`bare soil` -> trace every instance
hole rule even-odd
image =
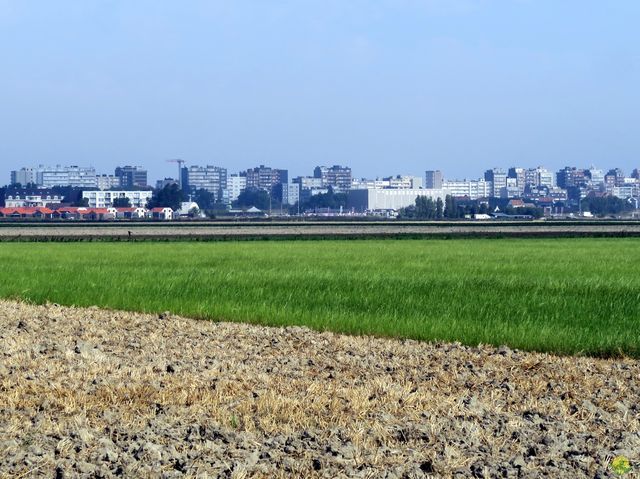
[[[612,457],[626,455],[637,474],[640,448],[640,367],[637,361],[554,356],[481,346],[476,348],[313,332],[304,328],[274,328],[190,320],[169,314],[153,315],[0,301],[0,476],[9,477],[327,477],[417,478],[422,477],[614,477],[609,466]]]

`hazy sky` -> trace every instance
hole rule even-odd
[[[555,169],[565,165],[640,168],[640,0],[47,0],[0,0],[0,184],[8,180],[8,169],[41,164],[94,165],[100,172],[111,173],[116,165],[140,164],[149,168],[150,180],[176,174],[177,167],[165,159],[181,157],[189,163],[225,166],[232,172],[261,164],[290,169],[290,175],[311,174],[315,164],[349,164],[357,177],[423,173],[425,169],[442,169],[447,178],[477,177],[489,166],[546,166]]]

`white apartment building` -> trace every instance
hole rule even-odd
[[[282,185],[283,189],[282,194],[282,203],[288,205],[295,205],[300,199],[301,184],[297,183],[289,182]]]
[[[539,186],[554,187],[556,184],[556,175],[552,172],[540,166],[535,168],[530,168],[525,171],[525,184],[532,186]]]
[[[47,189],[19,189],[17,190],[8,190],[5,197],[5,206],[14,208],[23,207],[46,207],[53,204],[60,204],[63,200],[63,196],[60,194]]]
[[[638,184],[633,184],[629,183],[622,186],[616,186],[612,187],[612,195],[622,199],[632,198],[636,198],[640,197],[640,189]]]
[[[325,186],[322,178],[310,177],[305,177],[301,176],[293,179],[292,182],[293,183],[300,185],[300,189],[304,190],[311,189],[326,189],[327,187]]]
[[[55,167],[46,167],[41,171],[42,176],[41,185],[46,188],[50,188],[56,186],[67,186],[83,188],[97,188],[97,180],[95,168],[91,167],[81,167],[75,166],[63,167],[59,165]]]
[[[372,180],[364,178],[358,179],[352,179],[352,185],[351,189],[378,189],[389,188],[390,184],[389,180],[382,180],[378,179]]]
[[[121,187],[121,182],[120,178],[112,175],[98,175],[96,178],[97,183],[97,187],[101,190],[116,189]]]
[[[481,179],[475,180],[446,180],[442,182],[442,189],[446,195],[450,195],[456,197],[467,197],[472,200],[490,197],[493,193],[493,186],[492,182]]]
[[[226,200],[230,203],[237,200],[239,196],[246,188],[247,181],[246,176],[242,176],[238,174],[233,174],[227,177],[227,182],[228,200]]]
[[[152,191],[145,191],[84,191],[82,197],[88,199],[88,207],[93,208],[109,208],[113,206],[113,200],[117,198],[128,198],[131,206],[137,208],[144,208],[152,196]]]
[[[419,189],[423,187],[423,180],[421,177],[406,175],[398,175],[394,177],[383,178],[383,181],[389,181],[389,188],[402,189]]]

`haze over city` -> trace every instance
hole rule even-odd
[[[105,173],[122,164],[144,164],[152,178],[177,175],[168,158],[182,158],[191,164],[216,164],[235,172],[261,163],[289,169],[292,176],[304,174],[318,164],[349,164],[355,175],[371,177],[401,173],[421,174],[428,169],[441,169],[448,178],[479,177],[486,168],[543,165],[555,171],[564,165],[618,167],[629,172],[640,164],[640,138],[635,130],[640,122],[640,63],[639,2],[422,0],[229,1],[22,1],[0,0],[1,116],[0,162],[6,170],[38,164],[90,165]]]

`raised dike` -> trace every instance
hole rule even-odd
[[[248,222],[244,221],[198,222],[90,222],[65,223],[60,221],[45,222],[41,221],[18,222],[6,221],[0,223],[0,241],[181,241],[185,240],[204,241],[273,239],[352,239],[377,238],[453,238],[476,237],[485,238],[532,237],[640,237],[640,221],[536,221],[416,222],[335,221],[327,222],[312,221],[304,222]]]

